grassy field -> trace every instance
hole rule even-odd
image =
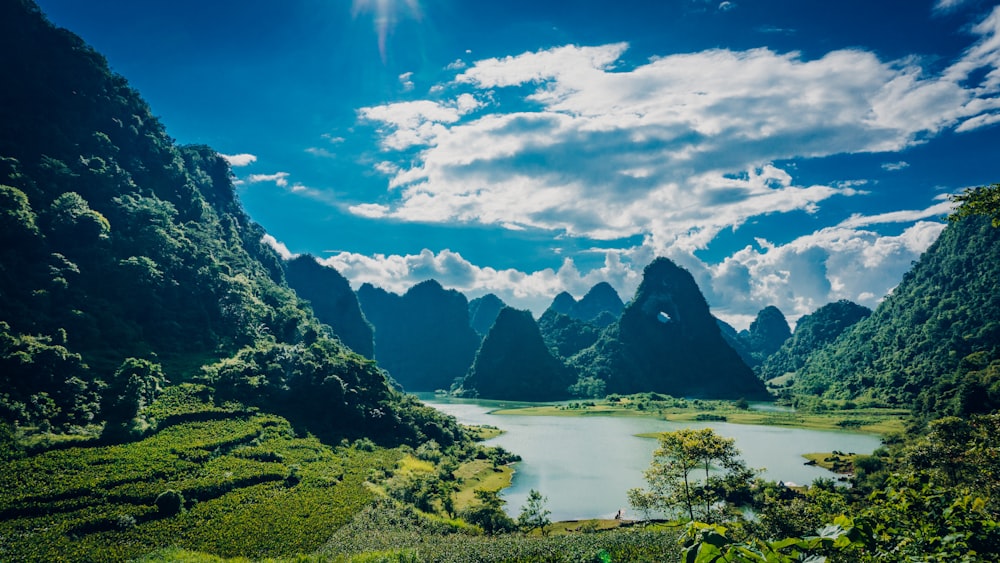
[[[823,430],[841,430],[882,435],[903,431],[906,409],[864,408],[839,409],[834,406],[822,412],[756,410],[752,408],[739,408],[736,401],[707,401],[678,399],[647,393],[605,400],[543,405],[495,410],[493,414],[551,416],[619,416],[657,418],[670,421],[686,422],[722,421],[739,424],[771,425]]]
[[[372,476],[396,467],[403,454],[397,450],[330,447],[309,436],[298,436],[286,420],[277,416],[207,410],[194,420],[172,424],[141,440],[125,444],[61,447],[0,463],[0,561],[124,561],[168,546],[224,556],[246,556],[257,559],[313,552],[326,542],[332,531],[346,524],[375,498],[367,483]]]

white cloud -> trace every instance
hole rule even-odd
[[[882,236],[875,232],[841,226],[826,228],[779,246],[770,246],[760,250],[749,247],[737,252],[716,266],[708,266],[712,283],[706,291],[717,315],[722,318],[739,320],[768,305],[775,305],[792,321],[827,303],[841,299],[848,299],[873,308],[892,290],[912,264],[936,239],[945,226],[941,223],[921,221],[906,229],[899,236]]]
[[[298,256],[299,255],[291,252],[284,243],[277,241],[271,234],[266,234],[262,237],[261,242],[270,247],[277,252],[282,259],[289,260]]]
[[[874,309],[945,228],[943,223],[919,221],[896,236],[882,236],[873,231],[844,226],[828,227],[779,246],[761,239],[759,248],[747,247],[712,266],[678,247],[662,253],[691,272],[716,315],[738,328],[746,328],[759,310],[769,305],[777,306],[793,324],[800,316],[830,302],[846,298]],[[605,255],[604,265],[583,274],[569,257],[556,269],[548,268],[532,272],[475,265],[457,253],[446,249],[436,253],[428,249],[413,255],[364,255],[342,251],[319,262],[335,268],[349,280],[355,289],[366,282],[400,294],[419,282],[433,278],[446,287],[459,290],[471,298],[494,292],[510,305],[529,309],[539,316],[559,292],[567,291],[579,298],[592,286],[604,280],[612,285],[626,302],[632,297],[641,280],[643,267],[657,254],[646,245],[626,250],[598,250]],[[292,255],[281,243],[272,240],[268,243],[284,256]]]
[[[950,11],[956,8],[968,0],[937,0],[933,8],[934,12],[945,12]]]
[[[315,156],[326,158],[336,158],[336,154],[329,150],[325,148],[321,147],[309,147],[304,151]]]
[[[940,201],[926,209],[853,216],[780,245],[761,240],[718,263],[707,264],[695,257],[724,229],[734,229],[762,216],[816,211],[831,198],[865,197],[868,180],[844,178],[813,186],[796,178],[795,159],[847,154],[896,152],[925,142],[942,133],[970,131],[1000,122],[1000,6],[973,28],[974,43],[945,69],[916,57],[887,61],[863,49],[842,49],[814,58],[762,48],[739,51],[717,49],[625,62],[628,45],[567,46],[453,65],[455,81],[430,87],[433,95],[444,97],[361,108],[358,118],[378,124],[383,153],[375,167],[388,177],[389,201],[356,204],[348,210],[362,217],[434,223],[466,222],[609,240],[640,235],[642,245],[608,253],[604,268],[582,274],[570,258],[560,268],[528,272],[472,264],[454,252],[425,250],[420,255],[367,257],[343,252],[326,260],[357,284],[368,280],[398,292],[430,276],[474,296],[491,290],[515,305],[539,311],[562,289],[578,295],[598,281],[610,281],[628,300],[644,265],[657,255],[666,255],[692,271],[718,315],[743,327],[762,306],[776,305],[792,320],[840,297],[874,307],[945,227],[935,220],[950,211],[950,202]],[[871,227],[894,222],[905,227],[899,235],[884,236]],[[882,164],[885,171],[901,170],[909,165],[903,160]],[[938,9],[954,7],[958,2],[939,1]]]
[[[281,187],[288,187],[288,180],[289,172],[277,172],[272,174],[251,174],[243,179],[245,183],[251,184],[265,182],[272,182]]]
[[[884,213],[872,216],[863,216],[859,214],[855,214],[837,226],[841,227],[852,228],[888,223],[908,223],[928,219],[939,219],[949,214],[954,210],[955,204],[950,201],[943,201],[923,210],[906,210]]]
[[[233,155],[221,154],[218,155],[228,162],[231,167],[239,167],[246,166],[256,161],[258,159],[255,155],[247,153],[242,153]]]
[[[918,144],[946,129],[973,129],[1000,119],[993,97],[1000,92],[1000,72],[973,88],[964,85],[973,70],[1000,67],[1000,8],[973,29],[980,39],[939,76],[923,69],[916,58],[882,62],[874,53],[857,49],[837,50],[815,59],[763,48],[740,51],[720,49],[655,58],[631,68],[620,61],[629,45],[620,43],[591,47],[567,46],[477,61],[458,74],[449,88],[469,90],[449,101],[422,100],[363,108],[361,118],[382,124],[382,147],[387,153],[418,148],[416,156],[408,152],[390,168],[391,156],[381,165],[398,197],[378,211],[382,217],[408,221],[481,223],[513,229],[535,228],[600,239],[645,235],[662,248],[680,244],[687,250],[703,247],[723,229],[740,225],[757,216],[798,211],[813,212],[831,197],[862,194],[850,182],[802,186],[779,161],[854,153],[896,151]],[[887,163],[886,170],[905,165]]]
[[[412,79],[413,75],[413,72],[407,72],[400,74],[398,78],[402,87],[404,91],[409,91],[414,89],[414,83]]]

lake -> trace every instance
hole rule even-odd
[[[531,416],[490,414],[498,405],[494,402],[421,395],[421,400],[469,425],[492,425],[506,432],[487,442],[517,454],[524,460],[516,465],[512,486],[500,495],[507,501],[506,511],[513,516],[519,514],[531,488],[544,494],[553,521],[612,517],[622,508],[626,518],[638,518],[628,504],[627,489],[646,486],[641,472],[649,466],[657,440],[635,436],[641,433],[670,431],[686,427],[699,428],[711,427],[720,435],[736,439],[736,446],[749,467],[763,469],[763,476],[770,480],[809,484],[818,477],[836,477],[833,473],[818,467],[804,465],[803,453],[839,451],[871,454],[880,444],[879,438],[873,435],[836,431],[825,431],[769,426],[740,425],[722,422],[699,422],[683,423],[643,418],[600,416]]]

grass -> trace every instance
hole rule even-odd
[[[846,474],[850,474],[854,472],[854,462],[858,455],[853,453],[831,452],[824,452],[820,453],[808,453],[802,455],[812,464],[837,473]]]
[[[612,400],[590,401],[562,404],[533,405],[529,407],[511,408],[491,411],[495,414],[547,416],[607,416],[656,418],[676,422],[721,421],[739,424],[785,426],[821,430],[833,430],[857,432],[882,435],[904,431],[906,409],[868,408],[856,408],[848,410],[838,410],[830,409],[824,412],[778,412],[736,408],[734,401],[708,401],[677,399],[654,394],[640,394]]]
[[[487,459],[477,459],[462,464],[454,473],[459,485],[458,490],[452,494],[456,512],[475,504],[475,490],[479,489],[497,491],[510,486],[514,471],[512,467],[506,466],[494,467],[493,462]]]
[[[494,426],[482,425],[462,425],[463,428],[470,437],[475,441],[485,441],[499,436],[504,433],[504,431]]]
[[[165,560],[181,560],[185,551],[213,555],[190,561],[215,561],[211,557],[247,557],[254,560],[313,552],[326,542],[332,532],[347,523],[375,498],[367,480],[396,466],[404,455],[398,450],[363,451],[350,447],[331,447],[310,436],[297,436],[287,420],[274,416],[220,411],[209,408],[205,411],[209,419],[174,423],[139,441],[123,444],[62,447],[0,463],[0,561],[124,561],[170,546],[183,551],[165,552]],[[179,491],[185,502],[177,514],[161,513],[156,505],[156,496],[169,489]],[[190,415],[191,401],[183,400],[180,410]]]

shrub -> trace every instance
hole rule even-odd
[[[177,514],[182,510],[184,501],[182,494],[178,491],[172,489],[168,489],[157,496],[155,500],[155,504],[161,516],[171,516]]]

